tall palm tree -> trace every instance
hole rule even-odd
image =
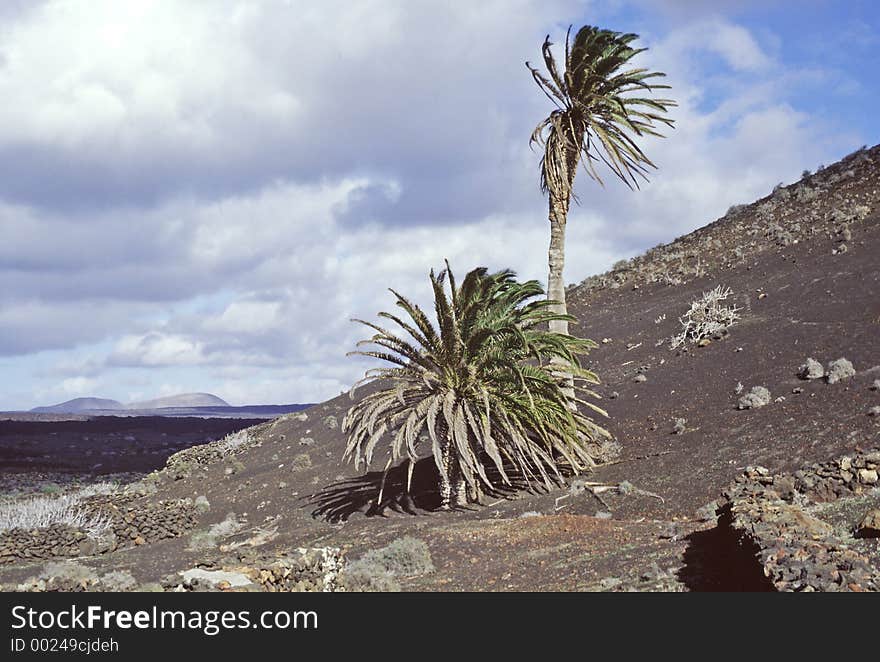
[[[647,49],[630,46],[638,35],[585,26],[570,41],[571,27],[566,35],[564,71],[560,72],[551,50],[549,34],[542,47],[546,74],[525,62],[539,86],[556,107],[534,130],[529,144],[540,144],[544,151],[541,163],[541,189],[548,194],[550,228],[548,298],[556,301],[553,310],[563,316],[567,311],[563,275],[565,252],[565,228],[578,164],[582,162],[588,175],[603,185],[595,166],[601,161],[630,188],[638,188],[638,177],[647,181],[648,168],[656,168],[634,140],[645,135],[661,136],[656,130],[658,123],[673,127],[673,121],[663,115],[677,103],[671,100],[632,96],[633,92],[652,92],[670,86],[650,83],[649,79],[663,77],[664,73],[633,67],[630,60]],[[564,318],[551,322],[551,331],[568,334],[568,323]]]
[[[382,386],[352,406],[343,420],[342,430],[349,434],[345,458],[369,465],[380,440],[388,444],[390,454],[384,471],[404,458],[409,461],[409,477],[424,445],[429,447],[440,475],[441,506],[446,509],[478,499],[482,487],[495,487],[484,462],[490,460],[502,482],[511,485],[510,472],[549,487],[554,480],[561,481],[564,467],[576,473],[595,464],[586,443],[610,436],[589,417],[569,408],[569,401],[546,366],[550,358],[560,361],[578,382],[580,394],[595,395],[585,387],[598,381],[595,374],[582,368],[577,357],[596,345],[592,342],[549,331],[548,322],[572,318],[553,312],[553,303],[543,298],[544,290],[537,281],[519,283],[510,269],[489,274],[484,267],[471,270],[459,287],[448,265],[437,275],[430,273],[436,313],[436,326],[419,306],[391,289],[408,320],[383,311],[378,315],[395,323],[397,334],[370,322],[356,320],[377,332],[357,345],[373,345],[373,349],[350,352],[382,360],[391,366],[371,369],[357,385],[378,380]],[[577,401],[603,416],[606,412],[581,398]]]

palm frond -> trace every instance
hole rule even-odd
[[[519,283],[511,269],[490,273],[484,267],[470,271],[459,285],[448,264],[439,274],[430,273],[437,321],[433,322],[416,306],[394,291],[398,304],[412,320],[381,312],[411,337],[406,341],[374,323],[357,320],[377,333],[361,343],[378,347],[350,353],[375,358],[392,366],[370,369],[362,382],[380,382],[382,386],[351,406],[341,427],[349,436],[344,458],[369,466],[384,438],[390,462],[415,462],[425,451],[434,458],[443,482],[459,477],[472,488],[494,486],[484,463],[489,462],[508,485],[512,469],[529,483],[547,486],[562,478],[562,470],[581,472],[594,464],[586,445],[609,434],[580,410],[574,411],[555,374],[560,365],[580,384],[597,384],[598,376],[580,366],[578,357],[597,345],[591,341],[546,331],[549,320],[575,318],[553,312],[553,302],[542,299],[544,290],[536,280]],[[596,395],[578,385],[579,402],[594,415],[605,412],[585,399]]]
[[[566,34],[564,72],[560,73],[552,52],[549,35],[540,49],[547,74],[526,63],[538,87],[553,101],[555,108],[533,131],[530,142],[545,147],[541,163],[541,189],[567,201],[572,197],[577,163],[582,164],[589,177],[603,184],[595,165],[601,161],[620,180],[630,188],[638,188],[640,179],[647,180],[648,169],[657,168],[636,144],[633,138],[647,135],[663,137],[657,129],[660,124],[672,129],[675,123],[666,113],[677,104],[672,99],[632,96],[633,92],[650,93],[670,87],[653,81],[666,75],[641,67],[632,67],[632,60],[647,49],[630,46],[639,36],[632,33],[622,33],[584,25],[571,40],[571,26]]]

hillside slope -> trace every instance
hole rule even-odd
[[[589,480],[622,487],[593,496],[583,485],[538,495],[520,491],[487,499],[484,506],[453,513],[437,512],[436,476],[430,458],[416,465],[412,495],[406,495],[404,469],[392,470],[383,486],[379,464],[364,476],[341,462],[345,441],[338,426],[351,400],[345,395],[251,429],[248,442],[175,458],[154,481],[156,493],[141,498],[143,503],[205,495],[211,507],[197,523],[203,532],[234,512],[247,530],[218,547],[198,551],[188,547],[189,537],[178,537],[93,558],[94,565],[128,568],[139,581],[150,581],[195,565],[220,565],[225,555],[253,547],[269,555],[300,546],[340,545],[352,558],[407,534],[425,540],[432,553],[436,572],[404,581],[405,588],[425,590],[600,590],[604,589],[681,590],[753,588],[760,585],[720,541],[713,508],[706,508],[746,466],[759,464],[776,473],[880,443],[880,418],[867,415],[880,401],[880,391],[870,390],[880,371],[880,146],[856,153],[813,176],[730,213],[710,225],[569,290],[570,309],[581,321],[575,332],[603,342],[588,358],[604,382],[599,389],[611,417],[606,423],[620,445],[620,458],[589,475]],[[678,319],[702,293],[719,285],[729,287],[743,317],[725,337],[672,350],[668,339],[680,330]],[[836,384],[798,379],[798,369],[808,356],[826,364],[844,356],[855,365],[856,376]],[[738,410],[738,385],[769,388],[773,400],[761,409]],[[672,434],[675,418],[686,419],[682,434]],[[6,573],[7,577],[23,576],[27,568]]]

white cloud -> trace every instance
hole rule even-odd
[[[527,146],[532,127],[549,109],[522,64],[537,59],[544,34],[581,19],[585,6],[578,2],[403,3],[173,2],[53,2],[0,18],[0,277],[0,353],[18,357],[15,369],[26,373],[30,355],[52,347],[70,354],[31,379],[42,385],[68,377],[76,385],[145,398],[167,389],[212,391],[232,402],[313,401],[336,394],[358,377],[364,365],[343,356],[365,332],[348,320],[392,308],[390,286],[428,305],[427,271],[449,258],[458,274],[478,265],[515,268],[523,278],[546,278],[547,204],[538,191],[538,155]],[[646,149],[660,167],[640,193],[578,181],[582,206],[571,209],[566,276],[575,282],[610,265],[614,260],[696,228],[724,213],[727,206],[763,195],[772,185],[851,147],[857,138],[837,136],[785,100],[789,92],[810,82],[787,68],[745,28],[723,18],[701,16],[647,39],[646,65],[669,72],[678,125],[665,141],[646,141]],[[58,394],[61,382],[38,392]]]
[[[205,361],[203,354],[204,348],[203,343],[177,335],[153,332],[141,336],[131,335],[121,337],[109,358],[110,364],[121,365],[165,366],[188,365],[197,365]]]
[[[206,320],[204,326],[206,330],[224,333],[255,333],[277,328],[280,322],[281,303],[277,301],[234,301],[227,306],[219,317]]]
[[[97,384],[97,380],[85,377],[65,378],[61,383],[61,388],[64,392],[72,397],[79,397],[91,393]]]

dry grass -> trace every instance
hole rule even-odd
[[[89,497],[112,492],[116,487],[106,483],[99,483],[72,493],[55,496],[39,496],[0,505],[0,532],[15,529],[42,529],[57,524],[62,524],[86,531],[91,537],[97,537],[106,533],[111,528],[111,521],[106,515],[92,514],[80,506],[81,501]]]

